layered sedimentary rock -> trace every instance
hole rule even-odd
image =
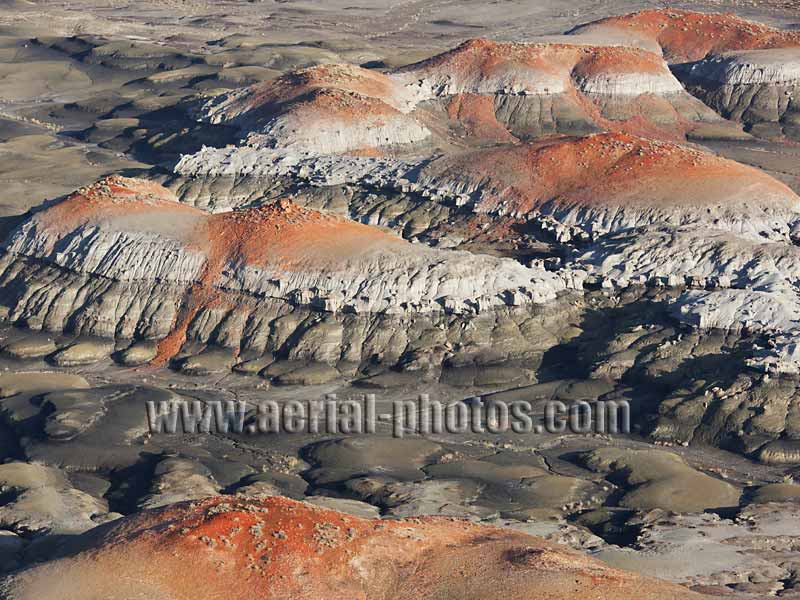
[[[675,225],[692,222],[714,223],[714,227],[751,235],[779,235],[783,240],[789,237],[789,219],[800,216],[800,198],[786,186],[757,170],[689,147],[622,134],[599,134],[581,138],[557,139],[476,151],[431,161],[422,167],[418,180],[423,188],[448,190],[452,195],[466,195],[473,199],[476,212],[551,217],[563,225],[580,227],[595,238],[608,232],[657,223]]]
[[[700,61],[692,66],[691,73],[697,77],[711,81],[732,86],[777,83],[791,84],[800,80],[800,65],[797,60],[799,50],[780,49],[776,50],[758,50],[732,51],[714,55]]]
[[[668,62],[675,64],[674,72],[688,90],[725,118],[745,123],[753,133],[767,137],[775,137],[784,134],[796,138],[799,132],[798,85],[800,78],[797,67],[800,62],[800,32],[775,29],[728,14],[707,14],[668,9],[642,12],[618,17],[611,17],[576,28],[571,33],[593,39],[605,36],[622,42],[652,50],[660,49]]]
[[[788,242],[746,239],[713,229],[684,229],[638,231],[634,236],[627,235],[608,239],[582,257],[590,265],[589,270],[602,275],[611,287],[626,287],[634,283],[664,285],[688,288],[675,299],[671,314],[679,321],[702,330],[719,330],[768,335],[767,345],[756,346],[747,362],[752,367],[771,373],[796,374],[800,372],[800,355],[797,350],[796,338],[800,333],[800,305],[797,286],[800,257],[797,247]]]
[[[217,497],[143,513],[79,540],[76,555],[16,575],[3,582],[6,596],[14,599],[91,597],[111,600],[143,595],[152,598],[205,600],[221,595],[242,600],[267,593],[270,598],[385,598],[467,598],[476,600],[499,596],[510,599],[538,597],[578,600],[582,598],[690,599],[702,597],[681,587],[608,567],[590,558],[529,535],[445,519],[367,520],[278,497],[259,499]]]
[[[677,72],[690,91],[719,113],[727,118],[746,123],[753,132],[768,137],[775,137],[783,134],[795,138],[800,137],[800,48],[781,48],[732,51],[710,56],[696,63],[681,68]]]
[[[719,288],[744,289],[756,292],[778,292],[791,290],[800,273],[798,247],[786,241],[769,241],[765,239],[747,238],[709,226],[703,227],[659,228],[625,232],[608,237],[585,253],[580,260],[602,271],[607,276],[621,280],[637,275],[643,277],[642,281],[666,280],[669,276],[693,278],[693,287],[711,287],[716,284]],[[729,328],[733,323],[725,323],[724,327]]]
[[[280,153],[246,148],[208,149],[182,160],[175,169],[184,178],[173,183],[184,201],[219,210],[252,202],[253,185],[269,189],[286,180],[303,183],[311,196],[324,189],[352,186],[373,194],[374,201],[351,201],[348,214],[371,220],[379,194],[400,193],[411,200],[406,205],[396,200],[391,223],[385,216],[379,222],[405,231],[403,213],[432,212],[428,223],[453,219],[458,214],[484,214],[533,220],[553,229],[564,242],[582,233],[590,238],[626,228],[650,224],[677,225],[698,222],[750,236],[789,239],[791,226],[800,214],[800,200],[790,188],[758,170],[687,146],[650,140],[626,134],[598,134],[576,138],[568,137],[454,153],[419,163],[370,158],[336,158],[301,160]]]
[[[651,134],[656,137],[676,137],[707,124],[723,124],[721,118],[686,94],[661,58],[652,53],[632,48],[608,46],[584,46],[556,43],[534,44],[509,44],[480,39],[467,42],[449,52],[399,70],[393,74],[422,100],[438,102],[493,97],[495,119],[516,137],[524,139],[552,133],[580,133],[608,129]],[[489,111],[473,110],[473,120],[486,123]],[[719,135],[724,135],[724,127],[719,129]]]
[[[708,124],[724,125],[724,120],[687,94],[658,55],[634,48],[551,44],[510,44],[478,39],[422,62],[385,74],[351,66],[321,66],[288,74],[278,79],[212,98],[201,107],[198,117],[211,123],[236,125],[251,146],[288,149],[312,154],[351,153],[373,153],[388,149],[430,153],[428,145],[446,142],[463,130],[471,137],[470,143],[506,142],[548,133],[581,133],[606,129],[649,132],[660,137],[675,137]]]
[[[416,64],[405,67],[391,74],[420,100],[461,94],[516,95],[561,94],[578,90],[585,93],[630,96],[642,94],[669,94],[682,92],[680,84],[674,79],[663,61],[652,53],[622,47],[576,46],[565,44],[523,44],[501,43],[483,39],[475,39],[467,42],[450,51]]]
[[[800,307],[798,283],[800,279],[800,251],[790,240],[777,237],[771,240],[733,234],[716,228],[681,227],[677,228],[651,228],[610,236],[588,251],[579,259],[592,273],[602,276],[610,287],[624,288],[634,284],[652,284],[688,288],[674,299],[673,316],[682,322],[702,330],[715,329],[729,331],[768,334],[771,342],[765,347],[757,348],[749,362],[751,366],[770,372],[793,374],[800,372],[800,357],[795,340],[800,333]]]
[[[165,188],[141,181],[115,177],[95,184],[36,214],[18,227],[5,244],[3,290],[11,319],[39,327],[120,338],[162,338],[159,356],[172,357],[195,328],[211,333],[202,325],[217,311],[227,324],[216,337],[230,346],[264,347],[270,335],[275,351],[286,338],[271,332],[270,323],[294,307],[360,315],[378,314],[475,313],[496,307],[544,303],[569,286],[567,281],[542,269],[527,268],[512,260],[414,246],[389,232],[297,206],[288,201],[213,215],[177,202]]]

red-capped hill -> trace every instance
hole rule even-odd
[[[534,290],[517,301],[543,304],[567,286],[561,278],[507,259],[434,248],[411,243],[383,229],[295,205],[288,198],[266,205],[213,214],[169,200],[169,193],[131,179],[124,186],[101,183],[31,216],[14,230],[4,244],[5,253],[83,278],[81,284],[106,286],[112,280],[153,307],[168,306],[166,314],[148,333],[148,338],[159,341],[153,364],[164,365],[180,350],[206,315],[221,310],[251,314],[266,302],[288,306],[312,306],[332,313],[391,314],[413,310],[429,313],[442,311],[471,311],[479,300],[482,306],[507,306],[510,291]],[[125,313],[124,327],[133,330],[152,313],[143,302],[139,314]],[[109,325],[96,332],[111,338],[119,329],[112,315]],[[64,317],[86,305],[81,298],[62,312]],[[64,277],[53,282],[54,288],[71,279]]]
[[[660,46],[667,61],[673,63],[680,63],[700,60],[708,54],[734,50],[766,49],[800,47],[800,32],[778,30],[759,23],[746,20],[734,14],[704,13],[673,9],[644,10],[626,15],[605,18],[582,26],[572,31],[573,35],[590,33],[598,36],[607,35],[610,41],[615,40],[621,35],[633,41],[654,42]]]
[[[447,52],[392,72],[391,77],[402,81],[419,102],[442,100],[446,102],[447,117],[471,138],[469,142],[490,143],[537,138],[550,134],[580,135],[595,131],[623,131],[660,139],[684,139],[687,134],[704,135],[709,131],[718,137],[742,137],[740,131],[686,92],[660,54],[629,46],[552,43],[507,43],[475,38]]]
[[[501,42],[483,38],[475,38],[464,42],[455,48],[412,65],[401,68],[396,72],[416,71],[420,69],[445,69],[449,72],[457,73],[464,68],[470,69],[478,67],[484,75],[490,74],[492,68],[506,62],[546,67],[550,65],[558,66],[561,61],[574,64],[582,60],[590,59],[597,55],[605,56],[608,60],[607,65],[622,71],[660,71],[662,67],[660,58],[640,49],[615,46],[597,46],[563,43],[527,43]]]
[[[280,497],[259,498],[218,497],[191,503],[182,503],[129,517],[80,541],[81,550],[71,557],[37,567],[7,579],[3,587],[13,599],[84,600],[129,600],[137,597],[152,600],[208,600],[222,598],[234,600],[301,600],[404,599],[474,600],[496,598],[511,600],[550,599],[687,600],[701,596],[675,585],[614,569],[586,556],[524,534],[448,519],[365,520]]]
[[[129,235],[159,234],[176,239],[189,251],[196,251],[206,255],[208,266],[206,270],[216,274],[226,265],[242,265],[269,266],[283,270],[295,268],[334,268],[350,260],[383,248],[389,250],[410,245],[397,236],[383,230],[336,216],[298,206],[287,198],[268,205],[222,213],[212,214],[178,202],[172,192],[157,183],[144,180],[112,176],[99,181],[72,194],[64,200],[37,213],[31,221],[40,233],[46,233],[53,242],[80,229],[98,226],[106,233],[123,232]]]
[[[383,73],[349,64],[338,64],[334,65],[322,65],[288,73],[274,80],[252,86],[251,107],[256,107],[274,99],[284,101],[304,94],[313,89],[337,89],[342,91],[381,99],[390,104],[394,103],[398,90],[396,84]]]
[[[720,212],[746,214],[750,211],[800,211],[800,198],[788,187],[758,170],[712,154],[674,143],[654,141],[621,133],[605,133],[576,138],[558,137],[530,143],[490,148],[442,158],[432,162],[423,169],[421,182],[438,187],[449,185],[459,193],[479,193],[480,199],[476,208],[481,211],[523,214],[533,210],[571,208],[674,209],[704,215],[707,207],[719,208]]]
[[[403,87],[384,74],[351,65],[323,65],[286,74],[274,80],[252,86],[236,92],[223,94],[206,103],[201,110],[201,117],[212,123],[233,123],[240,127],[244,135],[252,134],[251,143],[262,146],[291,148],[312,153],[329,153],[362,151],[384,145],[412,143],[426,138],[429,134],[426,128],[405,114],[411,107]]]
[[[323,65],[291,72],[272,80],[254,85],[237,93],[221,99],[226,101],[208,105],[207,109],[209,117],[212,122],[228,121],[255,110],[264,112],[279,110],[288,103],[307,97],[318,90],[339,91],[339,96],[364,97],[379,99],[392,107],[396,101],[396,96],[400,93],[399,86],[388,77],[380,72],[364,69],[354,65],[343,64],[341,65]]]
[[[716,136],[740,136],[742,132],[728,123],[686,92],[659,54],[633,47],[553,43],[506,43],[476,38],[427,60],[384,74],[351,65],[326,65],[287,74],[272,81],[214,97],[201,108],[201,117],[210,122],[236,124],[248,145],[312,155],[348,153],[373,156],[387,150],[425,152],[443,141],[440,137],[460,139],[466,133],[471,145],[535,138],[552,133],[579,134],[602,130],[625,131],[663,139],[682,139],[687,132],[710,127]]]
[[[151,181],[113,175],[78,190],[63,200],[37,213],[35,218],[45,227],[67,231],[88,223],[95,223],[112,219],[116,217],[132,217],[137,214],[158,211],[178,217],[182,216],[201,215],[201,211],[178,202],[173,193],[159,184]]]
[[[612,46],[595,46],[548,43],[506,43],[483,39],[472,39],[449,51],[396,71],[392,76],[411,82],[419,80],[435,94],[520,92],[525,93],[557,93],[569,91],[573,85],[572,78],[592,78],[600,76],[639,75],[647,79],[647,85],[663,88],[670,91],[680,91],[679,85],[660,56],[637,48]],[[657,85],[653,84],[652,76],[662,81]],[[636,82],[631,80],[631,91]]]

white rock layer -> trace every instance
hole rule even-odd
[[[772,49],[726,52],[720,55],[713,55],[692,65],[688,72],[692,77],[715,82],[726,85],[743,85],[800,83],[800,48]]]

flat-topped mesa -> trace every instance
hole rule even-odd
[[[313,307],[325,311],[370,314],[473,312],[483,308],[546,302],[567,286],[561,278],[540,268],[528,268],[512,260],[417,246],[381,229],[300,207],[285,199],[270,205],[214,215],[171,201],[169,192],[147,183],[127,179],[124,188],[104,181],[90,189],[110,189],[110,193],[90,193],[89,210],[76,208],[88,195],[75,195],[30,217],[14,231],[4,245],[0,281],[12,320],[61,331],[69,326],[91,334],[123,338],[168,336],[173,351],[181,347],[193,322],[219,307],[248,314],[270,304]],[[146,188],[147,197],[129,192]]]
[[[290,73],[274,80],[213,98],[200,109],[199,117],[214,124],[227,123],[239,126],[249,143],[258,147],[279,147],[312,154],[321,154],[371,150],[378,147],[409,144],[425,140],[430,134],[426,127],[406,114],[413,106],[402,87],[383,74],[351,65],[325,65]]]
[[[702,13],[668,8],[670,9],[647,10],[620,16],[609,17],[580,26],[568,32],[573,35],[590,35],[594,38],[607,38],[611,41],[625,42],[654,51],[661,49],[666,60],[671,63],[683,63],[697,61],[709,55],[734,50],[800,48],[800,32],[775,29],[759,23],[746,20],[734,14]]]
[[[421,62],[400,69],[392,73],[392,77],[405,82],[421,100],[457,94],[519,94],[528,95],[570,93],[575,87],[584,92],[628,95],[681,93],[683,89],[659,56],[635,48],[573,45],[565,44],[505,43],[482,39],[474,39],[464,43],[454,49]]]
[[[655,600],[691,600],[702,596],[680,586],[612,568],[583,554],[527,534],[450,519],[436,517],[370,521],[277,496],[262,498],[231,496],[181,503],[139,513],[76,541],[74,555],[11,576],[3,582],[2,592],[20,600],[39,598],[58,600],[85,597],[119,600],[138,597],[178,600],[209,600],[220,597],[242,600],[257,598],[302,598],[310,600],[379,599],[390,597],[397,600],[452,599],[480,600],[500,597],[512,600],[545,597],[552,600]]]
[[[524,144],[478,150],[433,160],[421,169],[418,184],[472,197],[477,212],[517,216],[550,214],[565,225],[575,225],[596,234],[654,223],[674,225],[699,222],[761,238],[765,236],[786,240],[790,237],[789,225],[800,215],[800,198],[788,187],[758,170],[708,153],[674,143],[653,141],[625,134],[608,133],[576,138],[557,138]]]

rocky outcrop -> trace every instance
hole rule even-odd
[[[702,330],[718,330],[767,334],[772,338],[766,348],[758,348],[749,362],[750,366],[772,373],[797,374],[800,370],[796,345],[793,340],[800,330],[800,303],[798,299],[800,275],[800,253],[797,247],[787,240],[760,240],[709,228],[684,228],[674,229],[647,229],[608,237],[583,255],[580,260],[592,274],[600,276],[611,288],[623,289],[632,285],[650,285],[688,288],[675,298],[672,310],[674,316],[682,322]]]
[[[783,134],[796,138],[800,137],[800,48],[784,49],[765,49],[727,52],[711,56],[676,71],[691,92],[719,113],[729,119],[743,122],[754,132],[766,137],[777,137]]]
[[[178,203],[165,189],[135,180],[111,178],[84,190],[47,209],[38,212],[16,229],[4,247],[2,286],[11,319],[36,327],[110,337],[161,339],[158,357],[172,357],[191,334],[198,334],[204,342],[212,332],[222,345],[264,350],[272,335],[271,350],[278,350],[287,339],[270,333],[270,323],[297,307],[311,312],[368,315],[474,314],[499,307],[543,304],[577,283],[573,280],[510,260],[415,246],[386,231],[284,202],[214,215]]]
[[[280,187],[285,180],[304,187],[308,196],[322,195],[324,190],[345,186],[364,190],[368,198],[351,201],[346,210],[352,216],[408,232],[405,212],[421,221],[428,212],[427,226],[455,218],[459,214],[489,214],[498,219],[504,216],[534,221],[552,230],[559,241],[594,237],[640,225],[702,223],[758,239],[765,237],[786,240],[791,236],[790,227],[800,214],[800,198],[785,185],[755,169],[689,147],[665,142],[656,142],[625,134],[599,134],[577,138],[562,138],[455,153],[419,163],[382,159],[333,157],[304,161],[279,153],[248,149],[207,149],[180,162],[175,171],[185,178],[172,183],[184,201],[219,210],[251,202],[254,189]],[[409,202],[395,200],[390,219],[373,220],[385,194],[402,194]]]
[[[251,598],[269,588],[271,597],[338,598],[411,598],[486,598],[500,596],[511,599],[537,597],[578,600],[582,598],[690,599],[702,597],[678,586],[613,569],[582,555],[529,535],[444,519],[371,521],[278,497],[260,499],[218,497],[142,513],[79,541],[75,555],[16,575],[3,582],[6,596],[15,600],[72,598],[77,593],[114,600],[138,593],[154,598],[205,600],[222,594],[233,599]]]

